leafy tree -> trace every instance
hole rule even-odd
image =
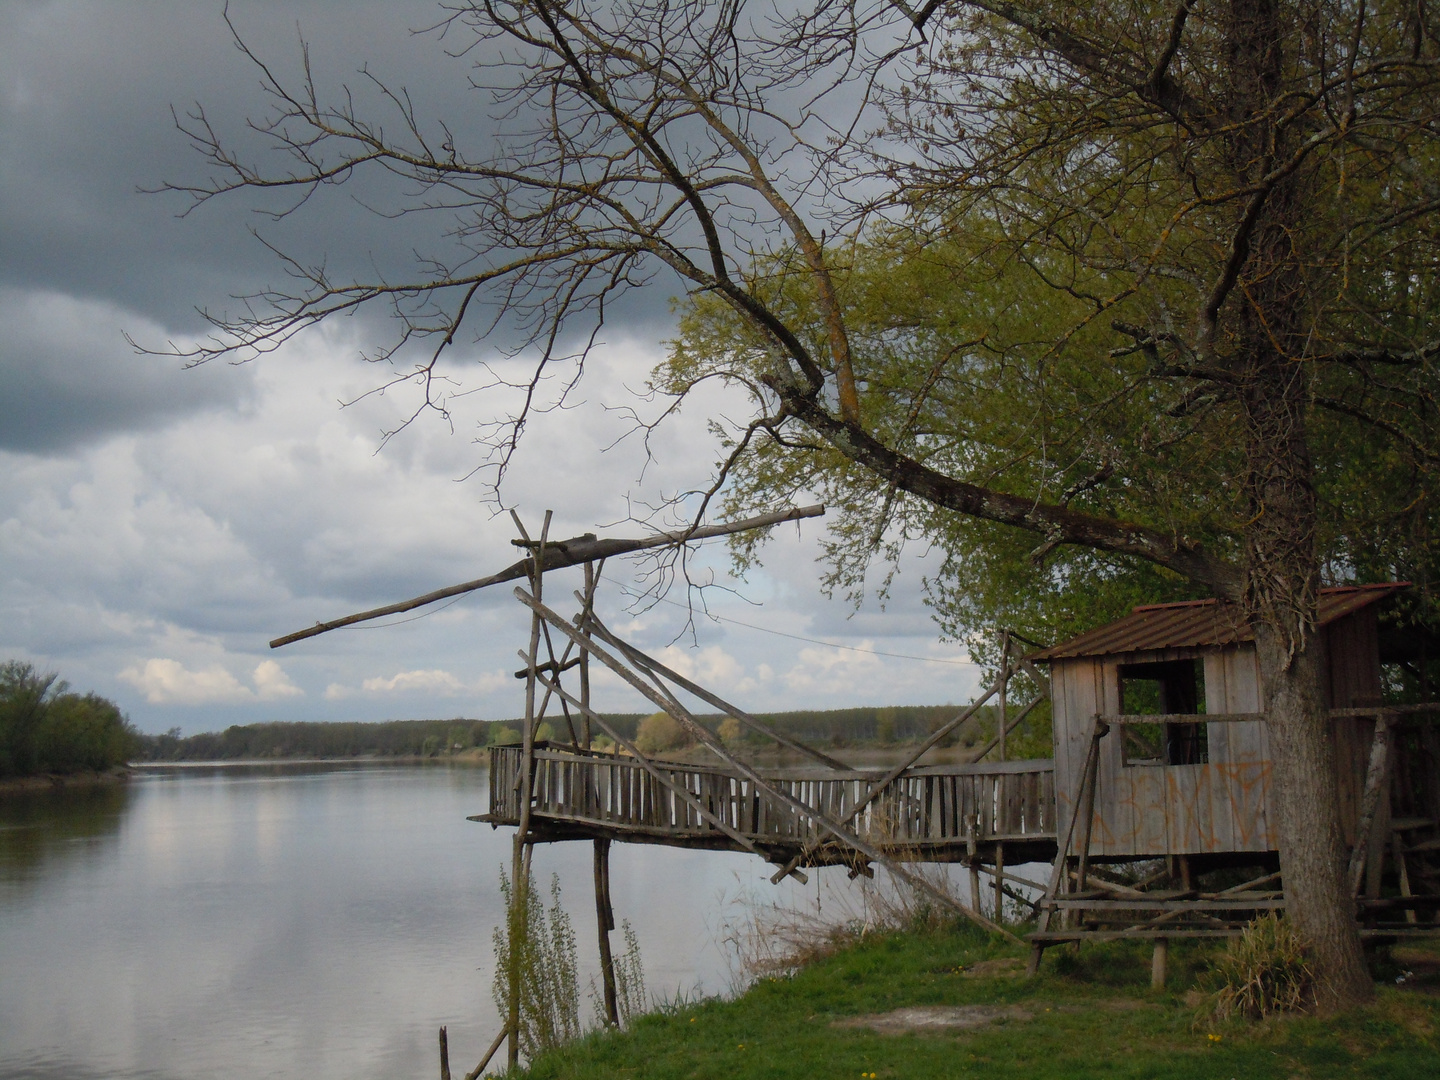
[[[1411,0],[1107,0],[1078,6],[1041,0],[818,0],[779,7],[654,0],[603,5],[475,0],[455,6],[441,27],[495,106],[483,131],[421,118],[400,89],[328,97],[304,75],[292,89],[261,64],[276,110],[256,125],[291,162],[273,173],[241,160],[198,112],[183,125],[215,169],[213,181],[188,190],[201,201],[235,190],[292,191],[301,202],[364,175],[367,201],[388,213],[440,216],[446,227],[412,274],[339,278],[318,258],[287,261],[295,286],[261,296],[192,357],[262,354],[317,321],[379,301],[399,315],[395,346],[379,353],[427,390],[418,408],[445,408],[438,359],[468,326],[483,335],[504,320],[534,347],[523,406],[496,429],[494,463],[500,471],[548,385],[573,388],[594,330],[616,294],[667,270],[691,292],[728,307],[745,337],[689,348],[663,386],[683,400],[700,384],[726,378],[751,394],[753,416],[725,430],[731,451],[687,507],[702,516],[716,495],[769,501],[812,482],[838,496],[846,511],[835,539],[838,581],[852,584],[864,559],[894,534],[945,538],[957,586],[1026,581],[1020,551],[1051,566],[1050,593],[1077,599],[1091,576],[1116,598],[1155,583],[1160,591],[1209,592],[1237,605],[1254,624],[1272,746],[1288,911],[1315,951],[1321,1003],[1340,1006],[1371,993],[1346,893],[1314,615],[1324,571],[1344,576],[1433,563],[1437,341],[1434,337],[1440,22]],[[962,602],[947,605],[957,629],[972,617]]]
[[[11,660],[0,666],[0,776],[102,770],[126,763],[138,749],[136,732],[116,704],[95,694],[69,694],[67,685],[54,674],[38,673],[31,664]]]
[[[0,775],[14,774],[25,775],[37,772],[37,735],[44,722],[47,710],[55,695],[65,690],[65,684],[57,682],[57,674],[40,674],[30,664],[11,660],[0,666]]]

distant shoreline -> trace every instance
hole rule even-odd
[[[69,790],[108,786],[127,782],[131,777],[133,770],[128,767],[116,767],[105,771],[86,770],[67,774],[45,773],[14,777],[0,778],[0,798],[12,795],[51,791]]]
[[[360,755],[327,757],[293,756],[162,761],[136,761],[129,764],[131,771],[170,769],[322,764],[393,764],[406,765],[421,764],[478,766],[488,764],[488,757],[482,752],[478,754],[468,752],[441,756],[403,755]]]

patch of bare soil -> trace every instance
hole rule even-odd
[[[832,1022],[833,1027],[850,1029],[867,1028],[881,1034],[903,1034],[907,1033],[938,1034],[979,1029],[998,1022],[1027,1021],[1033,1018],[1033,1013],[1017,1006],[968,1005],[964,1006],[937,1006],[902,1008],[888,1013],[846,1018]]]
[[[964,967],[960,974],[967,978],[1018,977],[1024,973],[1026,964],[1024,959],[1011,957],[980,961]]]

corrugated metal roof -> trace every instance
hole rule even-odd
[[[1139,606],[1126,617],[1080,635],[1060,645],[1031,654],[1030,659],[1040,661],[1083,656],[1099,656],[1182,648],[1215,647],[1253,640],[1253,634],[1236,605],[1210,600]],[[1321,589],[1318,605],[1318,621],[1321,627],[1409,586],[1408,581],[1382,584]]]

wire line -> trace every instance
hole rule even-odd
[[[706,618],[778,636],[837,649],[872,655],[946,665],[979,667],[972,660],[956,660],[897,653],[843,644],[772,629],[704,611]],[[691,606],[663,597],[657,597],[661,602],[691,610]],[[639,594],[624,589],[626,595],[638,598]]]

